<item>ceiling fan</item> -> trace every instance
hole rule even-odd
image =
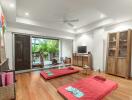
[[[74,28],[74,24],[72,23],[77,22],[79,22],[79,19],[75,18],[76,19],[70,19],[63,17],[63,18],[58,20],[54,20],[50,21],[52,20],[48,21],[49,22],[60,22],[65,24],[73,28]]]
[[[79,19],[63,19],[63,23],[64,23],[71,27],[73,27],[75,26],[71,23],[78,22],[79,22]]]

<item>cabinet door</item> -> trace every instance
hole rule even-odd
[[[77,56],[73,55],[73,65],[77,65]]]
[[[128,31],[124,31],[126,32],[121,32],[119,35],[119,48],[118,57],[127,57],[127,53],[129,52],[127,52],[129,48],[128,45],[128,41],[129,43],[128,38]]]
[[[107,73],[111,74],[115,74],[116,72],[116,61],[115,57],[108,57],[107,68]]]
[[[78,58],[79,57],[75,56],[75,65],[78,65]]]
[[[83,66],[87,65],[88,67],[89,65],[88,60],[88,56],[83,56]]]
[[[113,57],[115,57],[117,53],[117,38],[118,40],[117,35],[119,34],[115,33],[113,33],[109,34],[108,48],[108,56]]]
[[[116,71],[118,76],[124,77],[128,78],[126,77],[129,77],[130,69],[129,71],[130,67],[130,59],[129,54],[130,56],[129,52],[130,54],[130,46],[131,48],[130,43],[130,35],[129,31],[123,31],[125,32],[120,32],[119,35],[119,45],[118,49],[119,47],[117,58],[118,58],[117,61],[117,71]]]
[[[83,66],[82,57],[83,56],[78,56],[77,60],[78,58],[78,66]]]
[[[128,77],[128,72],[127,74],[128,70],[128,66],[127,59],[123,58],[118,58],[117,61],[117,67],[116,74],[119,76],[124,77]]]

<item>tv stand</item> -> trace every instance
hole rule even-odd
[[[92,54],[90,54],[92,53],[88,54],[84,53],[86,54],[80,53],[73,53],[72,60],[72,65],[83,67],[86,65],[90,67],[91,67],[92,70]]]

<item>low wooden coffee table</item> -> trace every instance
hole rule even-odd
[[[83,68],[82,72],[85,74],[87,74],[87,75],[91,73],[91,68],[89,66],[85,65]]]

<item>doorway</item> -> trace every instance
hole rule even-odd
[[[26,35],[22,35],[16,34],[15,33],[14,38],[15,42],[14,40],[15,44],[14,42],[15,48],[15,70],[17,71],[30,69],[30,65],[31,67],[30,62],[30,36]]]

